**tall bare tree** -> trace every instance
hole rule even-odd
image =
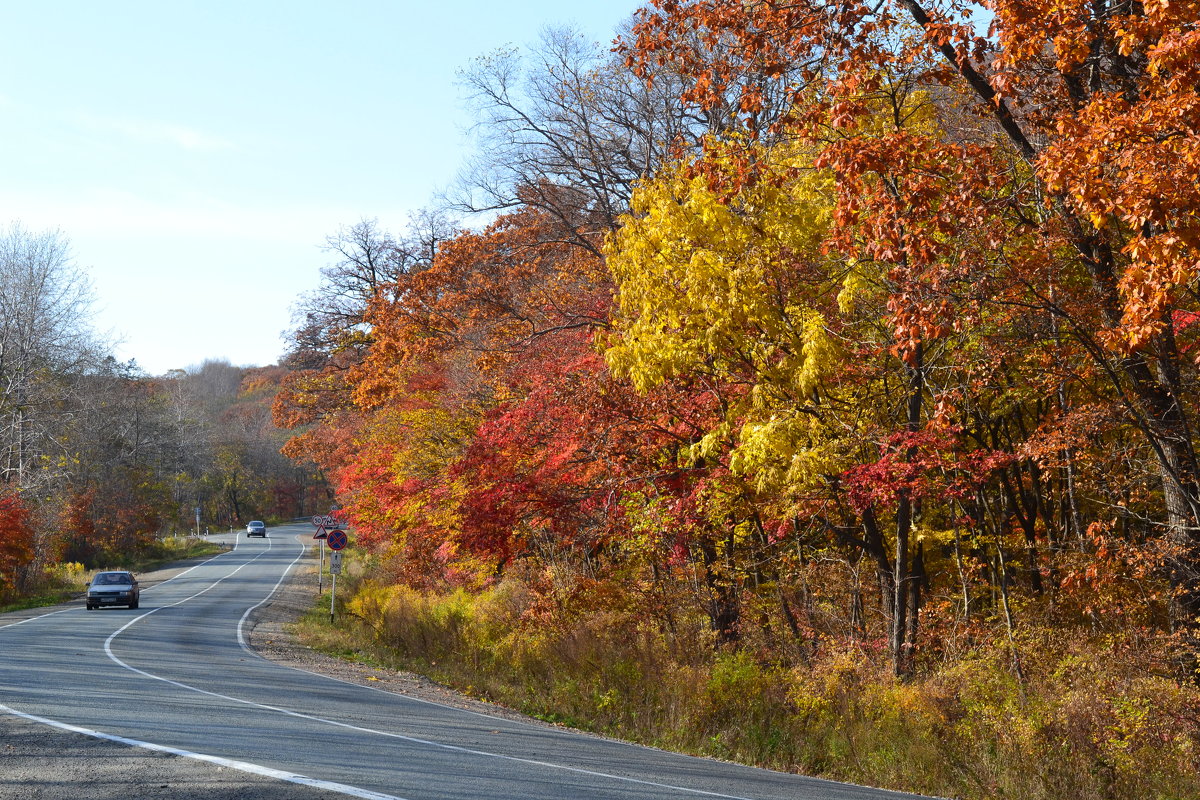
[[[99,362],[102,349],[91,326],[93,296],[86,275],[74,263],[67,238],[58,230],[34,233],[15,223],[0,235],[0,414],[5,422],[0,435],[0,482],[24,489],[36,484],[38,456],[54,451],[54,433],[64,386],[59,381],[63,376],[78,374]]]
[[[459,75],[476,118],[477,153],[461,173],[452,204],[466,213],[496,212],[524,205],[543,209],[561,222],[565,240],[597,253],[603,233],[616,227],[619,216],[626,212],[634,184],[680,151],[696,148],[704,137],[729,126],[733,107],[700,108],[680,100],[686,88],[676,73],[664,69],[649,82],[633,74],[621,55],[569,28],[547,28],[526,52],[512,47],[477,59]],[[748,63],[743,80],[760,88],[764,118],[783,112],[784,76],[768,77]],[[697,51],[709,46],[696,42]]]

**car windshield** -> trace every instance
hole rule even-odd
[[[102,585],[125,584],[131,583],[131,577],[126,573],[101,573],[96,575],[93,581],[93,585]]]

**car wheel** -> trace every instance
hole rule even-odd
[[[91,604],[85,604],[85,606],[86,610],[90,611],[94,609],[94,606]]]
[[[139,607],[139,603],[138,601],[134,601],[128,606],[131,610],[140,608]]]

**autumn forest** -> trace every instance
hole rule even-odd
[[[157,377],[147,377],[135,364],[116,361],[106,340],[91,327],[94,299],[87,275],[73,263],[70,241],[61,231],[35,232],[15,223],[0,233],[0,606],[61,585],[64,567],[78,578],[82,569],[127,562],[160,550],[164,539],[243,525],[251,515],[290,517],[318,503],[328,507],[328,487],[312,465],[295,465],[278,451],[286,436],[271,423],[271,404],[283,367],[245,369],[217,359]]]
[[[1200,402],[1200,7],[1197,3],[1031,2],[652,0],[606,44],[550,28],[531,47],[487,54],[462,70],[461,81],[476,120],[477,153],[445,200],[394,232],[367,218],[330,235],[322,289],[301,301],[288,355],[278,366],[237,375],[237,389],[213,399],[228,364],[157,380],[131,379],[112,363],[44,371],[3,341],[6,530],[30,534],[0,540],[0,572],[13,585],[38,561],[85,558],[101,528],[114,536],[181,526],[199,499],[233,520],[231,481],[271,478],[241,489],[282,519],[334,500],[354,532],[356,565],[346,618],[402,664],[533,714],[648,743],[867,784],[960,798],[1200,798]],[[242,436],[187,440],[202,415],[244,422]],[[110,430],[105,402],[155,431]],[[38,517],[72,521],[52,543]]]

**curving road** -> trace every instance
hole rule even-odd
[[[63,608],[0,629],[0,712],[109,740],[175,754],[351,797],[414,800],[611,798],[615,800],[699,800],[706,797],[752,800],[879,800],[916,797],[668,753],[543,726],[500,719],[314,675],[265,660],[247,648],[242,630],[251,611],[266,601],[305,552],[301,537],[312,530],[298,525],[272,528],[266,540],[237,537],[236,547],[161,584],[143,589],[140,610]]]

